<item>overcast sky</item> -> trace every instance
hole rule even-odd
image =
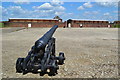
[[[72,19],[78,19],[101,20],[106,20],[113,21],[118,20],[118,2],[112,2],[112,0],[106,0],[106,2],[98,2],[96,1],[100,1],[102,0],[98,0],[93,2],[65,2],[57,0],[53,0],[50,2],[28,2],[30,1],[24,2],[17,2],[19,1],[11,2],[2,2],[2,6],[0,6],[0,10],[2,9],[2,11],[1,10],[0,12],[2,12],[2,16],[2,20],[8,20],[8,18],[53,18],[55,16],[60,16],[63,20]]]

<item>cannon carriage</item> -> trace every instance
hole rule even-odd
[[[60,52],[58,57],[56,56],[55,47],[55,39],[56,38],[52,37],[55,31],[58,27],[56,24],[55,26],[54,26],[39,39],[35,42],[34,47],[33,45],[30,51],[29,51],[27,56],[24,58],[18,58],[16,62],[16,71],[17,73],[21,73],[25,74],[29,72],[36,73],[40,73],[41,77],[42,76],[47,73],[51,76],[55,76],[53,75],[57,74],[57,69],[58,71],[59,67],[58,65],[60,65],[64,64],[65,57],[63,52]],[[49,73],[48,71],[49,69]]]

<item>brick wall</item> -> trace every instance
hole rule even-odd
[[[62,22],[56,23],[51,23],[53,22],[49,23],[51,22],[7,22],[3,24],[5,24],[5,26],[12,27],[28,27],[28,24],[30,23],[31,25],[31,27],[51,27],[55,25],[58,25],[60,27],[64,27],[65,25],[66,24]]]
[[[36,20],[32,19],[30,20],[28,19],[10,19],[9,21],[5,22],[5,26],[12,27],[28,27],[28,24],[31,24],[31,27],[51,27],[55,25],[58,25],[60,27],[68,27],[68,23],[72,23],[71,24],[71,27],[81,27],[80,24],[82,24],[82,27],[108,27],[108,25],[110,25],[108,21],[88,21],[76,20],[72,20],[69,22],[68,22],[69,20],[68,20],[64,22],[59,22],[59,20],[49,19],[51,20],[34,19]]]
[[[104,27],[108,27],[109,23],[108,21],[85,21],[77,20],[73,20],[69,23],[71,23],[71,27],[81,27],[80,25],[82,24],[82,27]]]
[[[108,27],[109,24],[94,24],[96,23],[92,24],[88,23],[89,24],[82,24],[82,27]],[[72,23],[72,27],[80,27],[80,24]]]

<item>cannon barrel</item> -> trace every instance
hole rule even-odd
[[[55,52],[55,39],[56,38],[52,37],[55,31],[58,27],[56,24],[55,26],[54,26],[40,38],[36,41],[34,47],[33,45],[30,51],[29,51],[27,56],[25,57],[27,58],[18,58],[18,59],[16,63],[16,72],[22,73],[25,74],[29,72],[36,73],[40,73],[40,75],[45,75],[43,74],[47,73],[52,76],[56,75],[57,73],[57,71],[59,68],[58,64],[64,64],[65,56],[64,58],[64,53],[60,52],[58,57],[56,57]],[[47,72],[47,69],[49,69],[49,72]],[[41,69],[41,72],[38,70]]]
[[[39,39],[35,42],[35,48],[37,49],[44,48],[47,44],[50,39],[54,33],[55,31],[58,27],[59,26],[55,25],[47,32]]]

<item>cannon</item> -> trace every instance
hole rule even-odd
[[[17,73],[21,73],[26,74],[30,72],[33,73],[40,73],[40,76],[42,76],[47,73],[48,73],[49,76],[53,76],[57,74],[57,69],[58,71],[59,67],[58,65],[60,65],[64,64],[65,57],[63,52],[60,52],[58,57],[57,55],[56,57],[55,46],[55,39],[56,38],[52,37],[55,31],[58,27],[59,26],[55,25],[47,32],[39,39],[38,39],[32,47],[30,51],[29,51],[27,56],[24,58],[18,58],[16,62],[16,71]]]

